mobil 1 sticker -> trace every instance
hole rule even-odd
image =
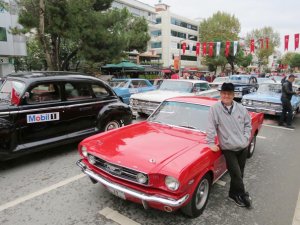
[[[31,114],[27,115],[27,123],[37,123],[41,122],[54,121],[59,120],[59,112],[54,112],[50,113],[35,114]]]

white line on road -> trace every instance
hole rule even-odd
[[[298,200],[296,204],[296,207],[294,216],[292,225],[300,225],[300,193],[299,191]]]
[[[98,212],[104,216],[108,219],[112,220],[117,223],[123,225],[140,225],[140,223],[138,223],[123,215],[112,209],[108,207],[106,207]]]
[[[35,192],[22,197],[21,197],[9,202],[2,205],[0,205],[0,212],[4,210],[17,205],[26,201],[34,198],[41,195],[56,189],[63,186],[80,179],[86,176],[85,174],[79,174],[79,175],[69,178],[53,185]]]
[[[295,130],[290,128],[279,126],[270,125],[266,124],[262,124],[263,126],[270,127],[274,128],[288,130],[293,131]]]
[[[257,138],[264,139],[266,139],[266,137],[262,136],[257,136]]]

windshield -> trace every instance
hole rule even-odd
[[[128,82],[127,80],[113,80],[109,82],[109,85],[114,88],[114,87],[121,88],[128,87],[126,86]]]
[[[264,93],[274,92],[275,93],[281,93],[281,88],[282,88],[281,84],[260,84],[258,89],[257,92]]]
[[[182,127],[198,130],[205,132],[208,125],[208,121],[207,119],[209,111],[209,106],[205,106],[196,104],[179,102],[165,101],[161,105],[148,119],[148,121],[161,123],[164,124]]]
[[[218,82],[225,82],[229,79],[226,77],[218,77],[214,79],[213,83]]]
[[[164,80],[161,85],[160,84],[159,90],[166,90],[173,91],[184,92],[191,93],[193,88],[193,83],[191,82],[182,81],[178,81]]]
[[[10,100],[12,95],[13,90],[15,91],[15,95],[19,96],[24,92],[25,84],[21,82],[17,81],[10,80],[6,80],[2,85],[0,88],[0,99],[3,100]]]
[[[229,81],[229,82],[238,83],[249,84],[249,77],[247,76],[230,76]]]

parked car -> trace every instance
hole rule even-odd
[[[257,80],[257,82],[259,85],[263,83],[276,83],[276,80],[270,78],[262,77],[258,77]]]
[[[0,160],[12,158],[23,154],[48,148],[75,141],[79,141],[86,137],[101,131],[105,131],[119,127],[131,123],[132,118],[132,114],[129,106],[121,102],[118,97],[109,86],[99,79],[88,76],[71,73],[59,72],[24,72],[24,73],[8,75],[0,90]]]
[[[295,78],[295,80],[293,84],[299,92],[300,90],[300,78]]]
[[[152,85],[149,80],[143,79],[114,79],[110,81],[109,84],[120,98],[121,98],[124,103],[129,104],[129,99],[131,95],[131,94],[144,92],[154,90],[156,89],[156,86]]]
[[[268,83],[264,83],[259,85],[259,87],[257,91],[243,96],[242,100],[242,104],[250,111],[257,112],[261,112],[265,114],[275,115],[279,116],[282,112],[281,93],[282,85],[279,83],[273,83],[275,84]],[[293,94],[291,101],[294,116],[299,110],[300,104],[300,96],[294,95]],[[292,88],[296,89],[296,87]]]
[[[215,78],[213,82],[209,83],[210,87],[213,88],[218,89],[220,85],[221,85],[225,82],[228,82],[229,78],[230,77],[227,76],[223,77],[219,77]]]
[[[221,151],[213,153],[207,144],[205,131],[207,127],[209,108],[218,101],[212,98],[191,96],[193,97],[178,97],[165,100],[147,120],[101,134],[92,136],[82,141],[78,147],[81,158],[77,163],[83,173],[87,174],[94,183],[100,182],[110,192],[121,198],[141,204],[146,209],[150,207],[169,212],[181,209],[183,213],[191,217],[198,217],[203,211],[207,203],[211,189],[211,185],[217,181],[227,170],[224,156]],[[248,156],[251,157],[254,152],[256,144],[256,137],[262,125],[264,115],[250,112],[252,123],[252,130],[248,150]]]
[[[235,99],[237,100],[241,100],[243,95],[254,92],[258,89],[258,84],[256,76],[252,75],[245,75],[241,74],[243,75],[231,75],[228,82],[230,82],[234,84],[235,92],[234,90]]]
[[[205,96],[218,98],[220,95],[218,90],[211,89],[207,81],[197,80],[189,80],[183,79],[177,80],[165,79],[157,90],[145,93],[133,94],[130,99],[130,105],[133,111],[134,115],[138,114],[141,116],[150,115],[159,105],[163,101],[168,98],[180,96]]]

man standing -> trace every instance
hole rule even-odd
[[[289,128],[294,129],[294,128],[291,123],[292,123],[292,110],[291,99],[294,94],[299,94],[299,92],[294,92],[292,88],[292,83],[294,82],[295,78],[296,77],[292,74],[290,74],[287,79],[283,82],[282,87],[282,94],[281,98],[282,106],[282,112],[280,117],[279,126],[283,126],[284,125],[284,121],[286,118],[286,127]]]
[[[212,151],[216,152],[221,150],[225,157],[227,166],[231,179],[229,193],[229,199],[235,202],[239,207],[251,207],[252,203],[250,196],[245,190],[243,179],[244,169],[248,152],[248,146],[250,141],[251,131],[251,119],[246,108],[234,101],[234,85],[231,83],[223,83],[221,87],[221,100],[211,107],[210,106],[209,123],[207,130],[207,141]],[[215,142],[216,135],[218,135],[219,147]]]

